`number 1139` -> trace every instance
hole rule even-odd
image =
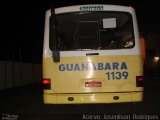
[[[108,80],[118,80],[122,79],[127,80],[128,76],[128,72],[124,71],[125,72],[108,72],[106,73]]]

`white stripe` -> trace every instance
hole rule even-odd
[[[98,57],[99,56],[110,56],[112,55],[116,56],[131,55],[140,55],[140,50],[135,47],[136,48],[131,49],[127,49],[113,50],[100,50],[84,51],[60,51],[60,57],[79,57],[86,56],[87,53],[99,53]],[[46,51],[44,56],[43,56],[44,58],[48,57],[52,57],[52,51],[48,49],[49,50],[44,50]]]

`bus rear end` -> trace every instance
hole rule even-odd
[[[82,104],[105,103],[139,102],[143,101],[143,72],[141,52],[135,12],[133,8],[120,6],[108,5],[83,5],[79,6],[73,6],[58,8],[54,10],[49,10],[46,12],[43,57],[43,66],[44,104]]]

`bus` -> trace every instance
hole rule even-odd
[[[143,102],[143,67],[141,47],[136,15],[134,8],[129,6],[98,4],[88,4],[86,5],[75,5],[56,8],[47,9],[45,15],[43,57],[42,67],[43,69],[43,98],[44,104],[91,104],[108,103]]]

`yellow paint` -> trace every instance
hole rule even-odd
[[[47,58],[43,59],[43,78],[50,78],[51,80],[51,90],[44,90],[44,103],[56,104],[75,103],[104,103],[125,102],[131,102],[142,101],[143,97],[143,87],[136,87],[136,76],[142,76],[143,74],[141,55],[127,55],[125,56],[97,56],[75,57],[61,58],[60,62],[58,63],[54,63],[52,58]],[[123,69],[124,70],[118,69],[120,70],[96,70],[96,71],[92,69],[87,71],[60,71],[59,69],[59,65],[62,64],[79,64],[106,63],[112,63],[114,62],[118,62],[119,64],[123,62],[127,63],[127,70]],[[128,77],[126,81],[124,78],[112,80],[108,80],[106,73],[109,72],[115,72],[113,73],[119,72],[121,73],[125,71],[129,73]],[[102,83],[102,87],[85,87],[85,82],[89,82],[87,81],[97,81]],[[118,100],[113,100],[114,95],[115,96],[119,96],[121,98]],[[68,97],[73,97],[76,99],[73,101],[68,101]]]
[[[44,103],[47,104],[78,104],[76,103],[81,104],[86,104],[90,103],[88,104],[103,103],[114,103],[131,102],[141,102],[143,99],[143,94],[142,92],[138,92],[132,93],[128,92],[130,93],[101,93],[91,94],[93,93],[89,94],[44,94]],[[118,100],[114,100],[113,98],[114,96],[118,96],[119,98]],[[73,97],[74,100],[73,101],[69,101],[68,99],[69,97]]]

